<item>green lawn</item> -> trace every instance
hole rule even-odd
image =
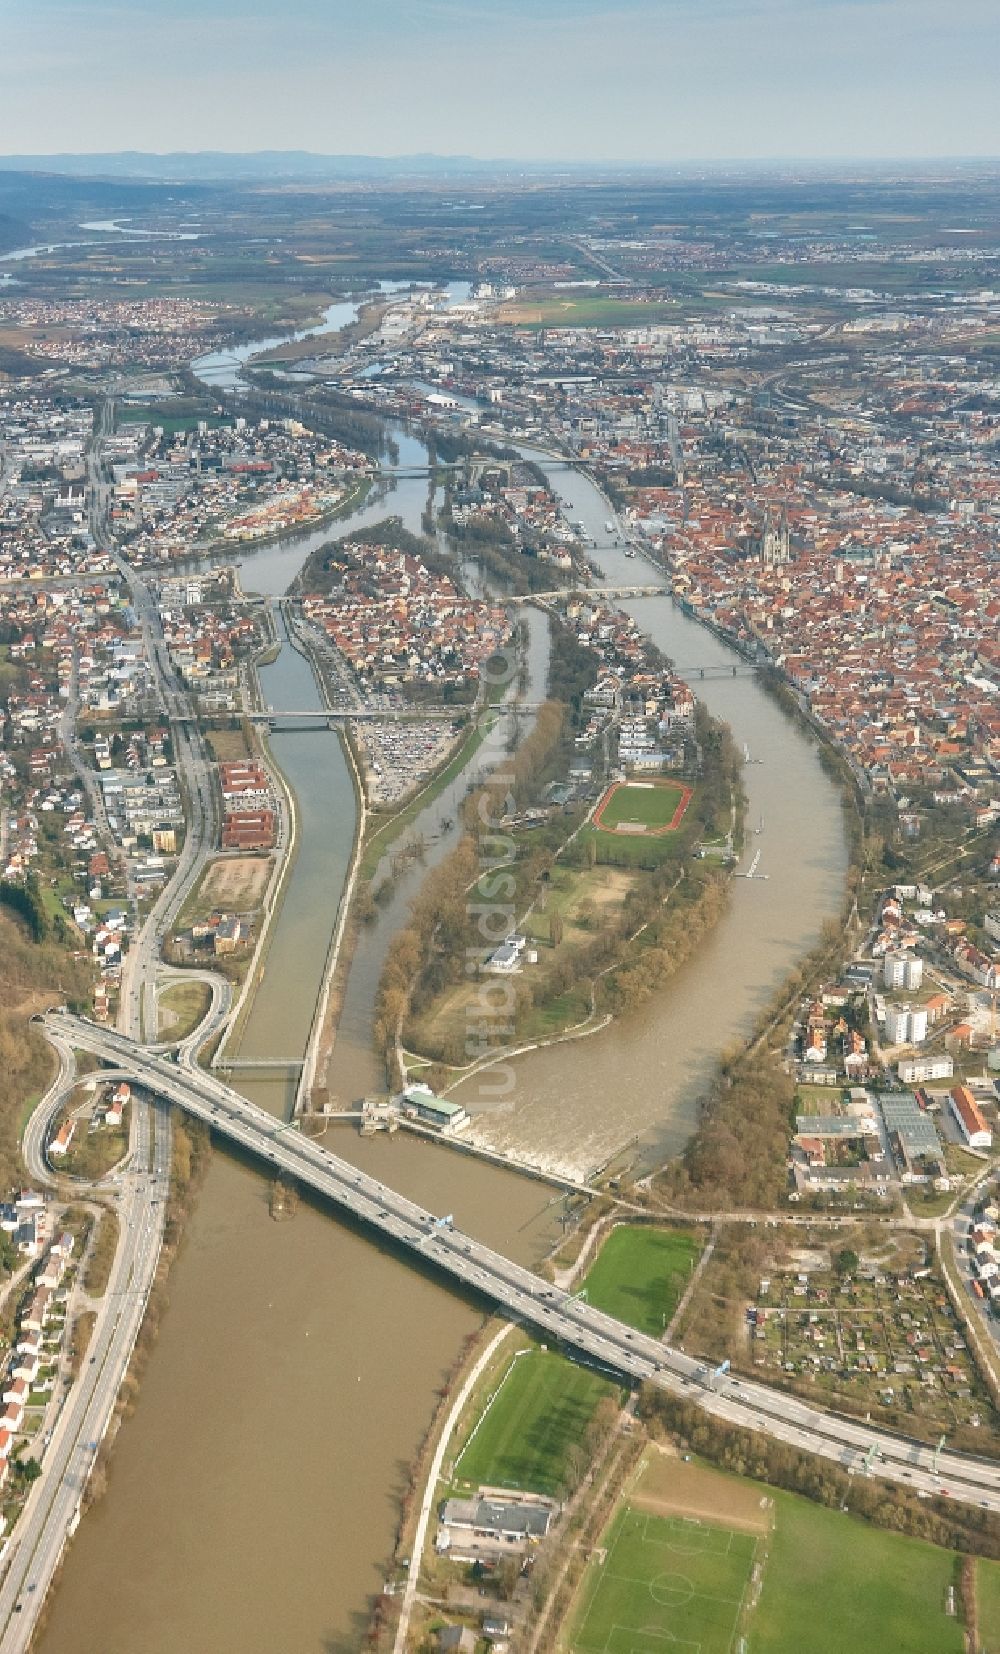
[[[516,313],[525,318],[518,324],[529,328],[546,327],[639,327],[677,321],[677,306],[671,302],[623,300],[610,296],[573,297],[561,296],[557,293],[535,302],[529,299],[517,303]]]
[[[947,1587],[956,1580],[956,1559],[950,1552],[872,1526],[790,1494],[774,1491],[776,1522],[765,1567],[761,1595],[750,1625],[747,1654],[843,1654],[847,1651],[882,1650],[896,1654],[961,1654],[965,1640],[959,1622],[946,1616],[944,1608]]]
[[[188,1036],[204,1018],[211,1004],[211,990],[207,983],[197,980],[174,983],[160,993],[158,1000],[158,1038],[166,1040],[180,1040]]]
[[[1000,1654],[1000,1563],[978,1558],[976,1565],[976,1595],[978,1610],[979,1645],[985,1654]]]
[[[660,1335],[675,1309],[702,1249],[694,1235],[681,1231],[639,1226],[618,1226],[609,1235],[584,1279],[589,1303],[650,1335]]]
[[[552,1352],[534,1349],[518,1355],[505,1373],[455,1465],[455,1477],[477,1485],[515,1488],[555,1496],[564,1490],[567,1451],[579,1445],[592,1414],[604,1396],[616,1394],[616,1385]]]
[[[594,1654],[665,1654],[668,1648],[691,1654],[728,1654],[734,1648],[744,1595],[750,1578],[758,1542],[751,1535],[677,1517],[662,1517],[626,1507],[618,1513],[604,1539],[604,1558],[590,1564],[571,1638],[572,1648]],[[797,1650],[812,1649],[811,1639],[803,1634]],[[872,1642],[856,1646],[875,1648]]]
[[[116,422],[117,426],[142,423],[160,426],[168,436],[179,432],[195,429],[203,420],[212,429],[232,425],[232,419],[205,412],[194,412],[178,415],[167,414],[155,407],[132,404],[116,410]]]
[[[621,824],[640,825],[651,828],[663,828],[671,822],[684,794],[684,789],[675,783],[645,785],[619,784],[601,811],[601,828],[612,830]]]
[[[597,865],[633,869],[653,870],[666,861],[677,861],[687,857],[690,851],[690,835],[684,833],[684,822],[677,832],[660,834],[640,833],[633,834],[604,831],[592,824],[581,829],[580,840],[585,849],[587,840],[592,839],[596,846]]]

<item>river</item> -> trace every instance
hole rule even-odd
[[[462,1343],[482,1322],[482,1310],[357,1231],[304,1201],[293,1220],[275,1224],[268,1215],[267,1186],[255,1169],[216,1153],[170,1278],[169,1307],[135,1407],[115,1446],[108,1492],[87,1516],[69,1552],[39,1648],[46,1654],[189,1654],[267,1654],[356,1648],[391,1548],[404,1475]],[[241,1045],[243,1055],[298,1056],[304,1047],[355,828],[349,770],[338,737],[326,730],[274,735],[273,751],[296,795],[300,833],[297,859]],[[524,1261],[538,1262],[557,1237],[551,1188],[403,1136],[364,1141],[347,1127],[331,1128],[332,1147]],[[361,939],[351,977],[334,1078],[356,1093],[371,1085],[370,984],[420,876],[415,863],[398,881],[391,902]],[[277,707],[320,704],[308,663],[285,643],[275,663],[261,670],[264,700]],[[311,545],[309,537],[250,556],[242,571],[246,586],[274,593],[285,588]],[[468,775],[434,801],[424,822],[428,862],[445,853],[453,834],[438,827],[468,782]],[[287,1113],[293,1087],[283,1076],[240,1085],[246,1094],[277,1114]],[[391,504],[415,530],[426,498],[426,482],[400,480]],[[532,671],[544,683],[548,632],[537,614],[530,622]],[[479,767],[500,749],[502,725],[479,754]],[[367,506],[351,524],[385,515],[385,507]]]
[[[627,600],[622,605],[691,682],[694,691],[714,715],[726,721],[755,761],[746,766],[748,850],[744,863],[760,848],[763,879],[735,879],[727,912],[694,956],[656,998],[599,1035],[527,1054],[513,1060],[514,1089],[498,1104],[486,1073],[465,1082],[453,1092],[474,1117],[473,1138],[502,1151],[526,1155],[537,1164],[584,1176],[632,1138],[639,1138],[638,1159],[653,1164],[682,1148],[695,1123],[697,1102],[723,1048],[746,1033],[781,981],[818,937],[823,921],[839,912],[848,856],[839,796],[820,766],[815,745],[751,676],[698,677],[700,669],[742,665],[735,653],[667,596]],[[583,523],[596,544],[592,554],[610,586],[651,584],[663,577],[640,557],[628,558],[604,530],[611,508],[589,478],[574,470],[555,469],[545,454],[522,448],[523,454],[549,470],[550,485],[567,503],[567,516]]]
[[[324,311],[322,321],[314,326],[291,333],[286,332],[264,339],[254,339],[241,345],[206,354],[191,363],[192,370],[205,384],[232,391],[238,385],[243,367],[252,359],[282,344],[341,331],[357,321],[363,304],[432,285],[419,282],[382,280],[359,300],[345,300],[334,302]],[[440,284],[446,303],[460,302],[468,297],[471,284],[464,280]]]
[[[84,1522],[68,1554],[40,1654],[188,1654],[192,1649],[221,1654],[326,1654],[357,1649],[393,1536],[403,1475],[463,1340],[481,1321],[479,1309],[342,1221],[303,1203],[294,1219],[276,1225],[268,1215],[266,1185],[255,1169],[217,1153],[169,1280],[170,1303],[134,1409],[115,1446],[108,1491]],[[639,1134],[649,1151],[678,1148],[691,1129],[695,1098],[722,1045],[742,1031],[839,902],[845,859],[839,801],[807,740],[750,679],[721,679],[693,685],[761,761],[746,769],[751,824],[763,813],[761,881],[736,881],[728,915],[674,982],[638,1013],[593,1039],[518,1058],[513,1102],[497,1112],[474,1081],[460,1089],[483,1141],[566,1166],[586,1167]],[[274,736],[274,752],[296,793],[300,816],[299,854],[244,1040],[245,1054],[296,1056],[303,1046],[351,843],[354,811],[348,768],[335,735],[318,732]],[[347,1128],[331,1128],[331,1142],[342,1154],[521,1259],[538,1260],[555,1236],[555,1209],[544,1185],[404,1136],[363,1141]],[[362,936],[348,981],[330,1088],[352,1098],[378,1078],[371,1053],[370,998],[387,947],[422,871],[415,864],[396,884],[391,903]],[[731,652],[664,598],[635,605],[641,624],[681,666],[732,660]],[[331,536],[329,529],[244,556],[244,588],[276,594],[286,588],[310,548]],[[265,699],[274,706],[315,706],[317,692],[306,662],[287,646],[263,674]],[[427,483],[400,479],[387,502],[368,502],[349,527],[395,512],[417,530]],[[560,471],[551,480],[601,541],[608,507],[586,479]],[[644,564],[603,547],[594,554],[611,583],[642,583]],[[290,1085],[264,1079],[241,1088],[277,1113],[287,1112]],[[444,853],[450,834],[439,827],[451,804],[443,796],[425,820],[428,859]],[[544,670],[544,628],[536,615],[530,622],[532,672],[537,682]]]

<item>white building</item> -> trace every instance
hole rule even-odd
[[[903,955],[895,953],[887,953],[883,960],[882,970],[883,982],[886,988],[891,991],[898,990],[904,986],[905,978],[905,959]]]
[[[965,1141],[970,1148],[989,1148],[992,1143],[992,1132],[968,1088],[963,1085],[953,1086],[948,1095],[948,1107]]]
[[[923,959],[915,955],[898,953],[887,953],[883,961],[883,983],[890,991],[902,989],[915,992],[921,987],[923,975]]]
[[[943,1053],[939,1055],[929,1055],[903,1060],[896,1066],[899,1080],[905,1084],[920,1084],[928,1081],[952,1077],[954,1073],[954,1061],[950,1054]]]
[[[886,1007],[886,1040],[889,1045],[920,1044],[927,1038],[928,1012],[922,1008],[913,1008],[908,1005]]]
[[[513,974],[521,969],[521,960],[526,948],[526,936],[512,935],[497,947],[481,968],[489,974]]]
[[[923,974],[923,959],[918,956],[912,954],[905,957],[904,964],[904,987],[909,991],[919,990],[922,984]]]

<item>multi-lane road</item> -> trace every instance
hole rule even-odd
[[[140,1116],[130,1164],[120,1177],[117,1209],[122,1238],[87,1353],[82,1378],[70,1386],[44,1452],[44,1472],[32,1490],[12,1538],[12,1548],[0,1585],[0,1654],[19,1654],[25,1647],[66,1541],[78,1522],[82,1496],[108,1423],[143,1318],[161,1244],[161,1224],[157,1219],[165,1204],[169,1185],[169,1134],[157,1128],[168,1110],[162,1103]]]
[[[1000,1463],[932,1448],[840,1415],[832,1415],[761,1384],[712,1373],[705,1364],[598,1311],[440,1219],[254,1105],[213,1076],[142,1050],[123,1036],[61,1011],[45,1018],[46,1031],[131,1073],[150,1091],[207,1122],[213,1130],[402,1247],[428,1261],[517,1320],[631,1382],[650,1381],[727,1422],[764,1433],[852,1470],[872,1473],[924,1494],[941,1493],[1000,1512]]]

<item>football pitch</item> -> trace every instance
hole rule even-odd
[[[455,1475],[470,1483],[523,1490],[557,1497],[565,1490],[567,1453],[581,1442],[598,1403],[606,1396],[619,1396],[617,1385],[551,1351],[533,1349],[513,1359],[456,1462]]]
[[[728,1654],[735,1648],[742,1607],[753,1570],[758,1541],[751,1535],[676,1516],[662,1517],[625,1506],[607,1531],[603,1557],[592,1561],[569,1644],[575,1654]]]
[[[660,834],[674,831],[680,824],[692,796],[691,788],[679,783],[640,783],[616,782],[609,789],[594,814],[594,826],[603,831],[612,832]]]

